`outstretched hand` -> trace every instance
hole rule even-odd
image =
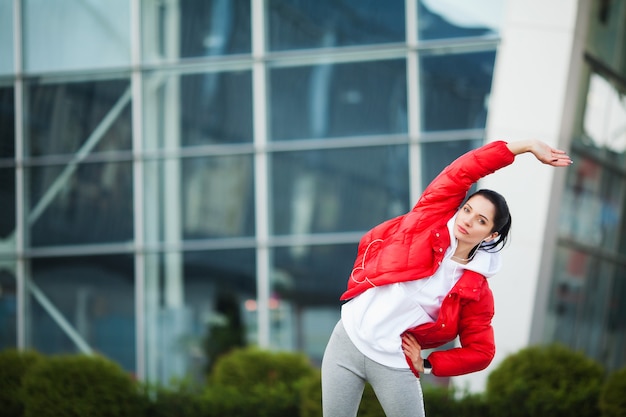
[[[402,336],[402,349],[405,354],[411,361],[415,369],[420,373],[424,373],[424,362],[421,356],[421,346],[417,341],[414,336],[409,333],[404,333]]]
[[[572,164],[571,158],[567,155],[565,151],[553,148],[546,144],[540,141],[534,141],[530,151],[541,162],[545,164],[557,167],[561,167],[568,166]]]
[[[525,140],[521,141],[510,142],[507,145],[510,151],[516,155],[527,152],[531,152],[537,159],[544,164],[556,167],[563,167],[571,165],[572,161],[565,151],[553,148],[542,141],[536,140]]]

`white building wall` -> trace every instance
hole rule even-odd
[[[501,139],[509,141],[531,138],[538,138],[558,148],[568,149],[572,109],[582,57],[589,0],[574,1],[570,0],[508,0],[501,34],[502,40],[497,56],[487,123],[487,141]],[[536,295],[546,293],[544,285],[549,283],[552,256],[558,223],[552,219],[558,214],[558,204],[564,170],[541,165],[530,155],[521,155],[514,164],[485,179],[479,186],[496,190],[506,197],[512,213],[513,223],[510,243],[503,253],[504,269],[489,282],[494,293],[496,310],[494,321],[497,349],[496,358],[485,371],[453,379],[456,386],[478,392],[483,391],[489,374],[507,356],[529,345],[534,310],[542,311],[546,299]]]

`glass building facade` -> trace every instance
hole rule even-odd
[[[114,0],[86,1],[0,0],[0,347],[31,347],[44,353],[93,352],[104,354],[145,380],[164,381],[198,371],[226,347],[241,344],[302,351],[318,363],[331,330],[339,316],[339,303],[361,234],[380,221],[407,211],[427,181],[456,156],[482,143],[498,37],[497,16],[484,21],[463,8],[440,10],[436,1],[167,0]]]
[[[574,164],[566,176],[556,249],[543,337],[543,341],[556,341],[585,352],[602,363],[610,372],[626,365],[626,53],[626,2],[614,1],[610,2],[592,2],[588,35],[584,55],[580,89],[570,147]]]

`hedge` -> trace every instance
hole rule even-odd
[[[7,417],[21,417],[24,412],[24,401],[22,389],[23,378],[31,367],[36,363],[41,360],[42,356],[38,353],[34,351],[19,351],[16,349],[7,349],[0,352],[0,405],[1,415]]]
[[[36,362],[25,375],[23,382],[24,393],[26,398],[24,417],[136,417],[144,413],[143,401],[139,394],[137,385],[130,376],[115,363],[100,356],[72,355],[58,355]]]
[[[486,393],[490,411],[493,416],[522,417],[548,416],[553,417],[568,417],[574,415],[578,417],[596,417],[600,414],[598,406],[599,395],[603,380],[604,372],[602,366],[583,354],[558,345],[529,347],[505,358],[495,370],[488,375]]]
[[[610,374],[602,389],[600,396],[600,409],[603,417],[622,417],[626,416],[626,368],[623,368]]]
[[[297,416],[301,402],[302,385],[304,381],[315,375],[315,371],[305,354],[290,352],[274,352],[253,347],[236,349],[218,358],[208,378],[209,382],[206,392],[206,402],[209,406],[208,415],[217,416],[249,417]]]

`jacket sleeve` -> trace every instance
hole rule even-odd
[[[425,189],[412,211],[414,212],[420,210],[425,206],[429,206],[428,210],[421,212],[428,213],[437,213],[441,215],[441,211],[455,210],[459,208],[471,186],[482,178],[514,162],[515,156],[508,148],[505,141],[495,141],[461,155],[443,170]]]
[[[440,377],[461,375],[479,371],[485,369],[491,362],[495,354],[495,343],[493,329],[491,323],[494,313],[494,303],[492,293],[486,281],[481,290],[480,298],[476,300],[466,301],[461,308],[459,320],[459,329],[460,347],[442,351],[436,351],[430,354],[428,358],[432,366],[432,373]]]

